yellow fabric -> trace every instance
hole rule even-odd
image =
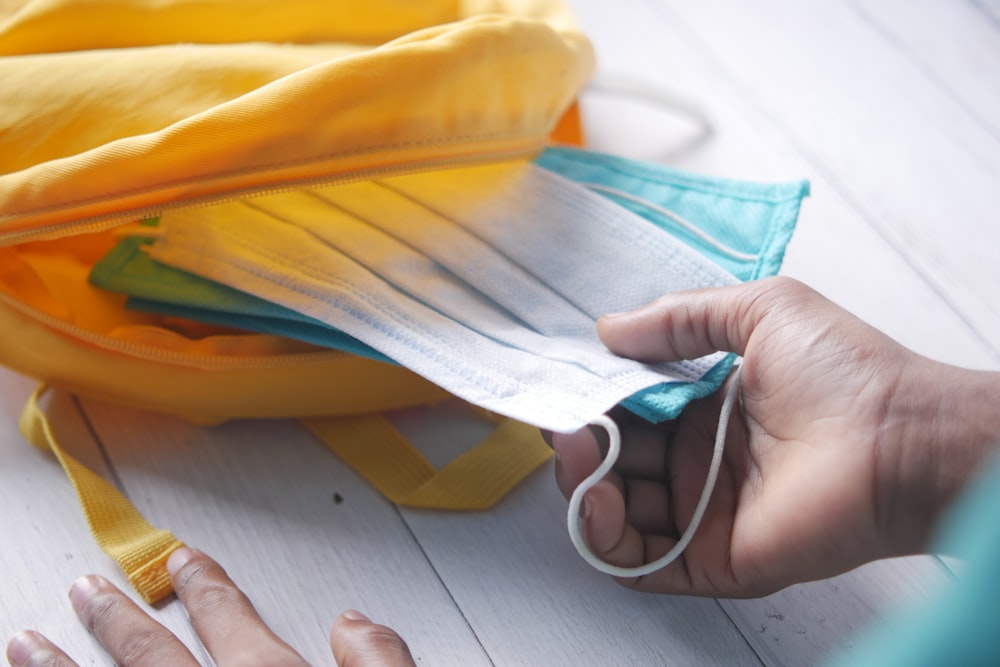
[[[88,268],[113,242],[113,228],[169,209],[210,206],[249,196],[394,174],[530,157],[544,146],[554,129],[560,141],[579,141],[579,120],[572,105],[594,64],[591,47],[560,0],[98,0],[0,0],[0,332],[0,363],[64,390],[136,408],[173,413],[204,424],[240,417],[311,417],[309,425],[391,498],[402,504],[466,509],[485,508],[552,454],[533,428],[504,421],[489,439],[438,472],[377,417],[335,418],[442,400],[447,393],[403,368],[270,337],[211,330],[184,322],[126,312],[120,299],[97,293],[84,282]],[[162,564],[179,541],[149,525],[112,486],[71,458],[58,446],[34,395],[22,414],[21,429],[34,444],[51,449],[69,475],[97,541],[120,565],[146,600],[156,600],[170,592]]]
[[[128,313],[120,299],[97,293],[83,281],[90,266],[113,243],[112,227],[171,208],[222,203],[248,195],[394,173],[529,156],[541,148],[562,117],[560,140],[579,138],[571,105],[593,66],[591,47],[559,0],[359,0],[330,3],[323,0],[100,0],[0,0],[0,225],[0,323],[9,334],[0,339],[0,363],[69,391],[139,408],[169,412],[203,423],[243,417],[284,417],[360,413],[439,400],[445,393],[404,369],[323,352],[295,342],[205,329],[188,322]]]
[[[62,465],[76,492],[88,524],[98,544],[106,554],[116,561],[129,581],[146,602],[155,603],[173,592],[165,565],[169,554],[183,544],[170,533],[150,525],[115,487],[78,462],[60,447],[37,400],[46,388],[42,385],[32,394],[23,411],[20,420],[20,429],[25,438],[37,447],[51,451]]]
[[[414,2],[410,0],[379,0],[349,3],[324,0],[241,0],[237,2],[226,0],[164,3],[153,0],[104,0],[100,2],[81,2],[77,0],[43,0],[26,3],[3,24],[3,54],[17,54],[145,46],[178,43],[221,43],[267,41],[292,43],[349,42],[375,45],[427,26],[459,20],[461,8],[456,0]],[[117,21],[108,23],[109,16]]]
[[[70,392],[135,408],[176,414],[198,423],[214,423],[234,418],[263,418],[364,413],[433,402],[447,397],[448,393],[402,367],[332,351],[312,352],[272,337],[230,337],[218,341],[220,345],[203,349],[213,341],[186,341],[164,329],[147,329],[148,338],[137,342],[136,337],[88,336],[86,330],[65,327],[59,320],[39,320],[39,313],[26,309],[22,303],[0,292],[0,363]],[[187,347],[201,343],[201,355]],[[175,350],[168,339],[175,339],[183,348]]]
[[[552,451],[543,441],[538,429],[510,419],[503,419],[491,435],[438,471],[379,414],[347,417],[306,419],[302,422],[336,454],[384,495],[396,504],[414,507],[451,510],[483,510],[492,506],[520,481],[552,457]]]
[[[0,238],[28,233],[38,238],[67,233],[52,226],[69,224],[80,230],[156,212],[160,209],[379,173],[525,156],[540,150],[593,68],[589,42],[570,26],[565,9],[555,2],[472,3],[489,9],[511,12],[467,15],[450,0],[414,3],[395,0],[324,3],[318,0],[272,2],[115,0],[83,3],[72,0],[30,0],[0,26],[0,77],[6,103],[0,106]],[[283,16],[283,20],[259,19],[258,5]],[[401,36],[372,48],[370,40],[402,32]],[[288,43],[294,33],[307,43]],[[341,18],[323,20],[332,11]]]

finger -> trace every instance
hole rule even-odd
[[[582,503],[583,511],[582,534],[585,542],[596,556],[607,563],[624,567],[633,567],[643,564],[644,552],[642,535],[634,527],[627,522],[625,501],[621,491],[613,484],[603,479],[586,492]]]
[[[624,567],[636,567],[660,558],[677,544],[676,538],[660,535],[642,533],[627,521],[624,499],[614,486],[602,481],[589,490],[584,502],[583,538],[595,555],[608,563]],[[682,594],[705,593],[694,589],[685,559],[682,557],[650,575],[631,578],[615,578],[619,583],[636,590],[661,593]]]
[[[331,631],[330,642],[336,663],[341,667],[414,667],[415,663],[405,642],[395,631],[386,626],[376,624],[359,612],[351,610],[338,617],[335,622]]]
[[[17,634],[8,642],[6,653],[8,661],[12,667],[77,667],[77,664],[58,647],[42,635],[34,631],[25,631]]]
[[[603,458],[596,436],[590,428],[584,428],[574,433],[569,434],[553,433],[553,448],[556,454],[555,467],[556,484],[567,500],[579,484],[599,466]]]
[[[669,490],[665,484],[645,480],[631,479],[625,479],[626,493],[626,521],[641,533],[678,537],[672,511],[669,494]]]
[[[262,621],[249,599],[232,581],[220,565],[203,553],[182,547],[170,555],[167,565],[176,593],[187,610],[194,629],[217,665],[223,667],[227,665],[253,666],[262,665],[307,666],[305,660]]]
[[[634,422],[621,427],[621,452],[614,469],[625,477],[660,481],[665,480],[670,438],[675,430],[674,424],[654,425],[644,422]]]
[[[601,318],[598,322],[598,333],[607,347],[618,355],[648,362],[693,359],[719,350],[744,354],[751,334],[778,304],[791,302],[788,292],[809,289],[793,280],[779,277],[726,287],[675,292],[667,295],[637,310]]]
[[[90,575],[77,579],[70,591],[71,602],[80,620],[104,647],[118,665],[125,667],[157,666],[161,665],[198,666],[197,662],[184,645],[168,630],[150,617],[127,596],[102,576]]]

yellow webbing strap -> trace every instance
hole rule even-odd
[[[436,469],[379,414],[351,417],[302,419],[303,423],[334,452],[392,502],[407,506],[454,510],[481,510],[492,506],[514,486],[552,456],[552,451],[543,441],[537,429],[510,419],[493,420],[499,423],[490,436],[440,470]],[[165,566],[169,554],[183,545],[173,534],[150,525],[118,489],[77,461],[60,446],[38,401],[46,389],[43,384],[31,395],[21,415],[19,426],[22,433],[33,445],[53,453],[70,479],[94,538],[103,551],[114,560],[143,599],[151,605],[171,594],[172,588]]]
[[[502,419],[491,435],[438,471],[394,428],[379,414],[348,417],[302,419],[303,424],[345,462],[394,503],[414,507],[454,510],[481,510],[491,507],[514,486],[551,457],[553,453],[543,440],[537,428],[509,419]]]
[[[77,461],[60,447],[38,402],[46,388],[43,384],[32,394],[22,412],[19,424],[22,434],[36,447],[50,450],[59,461],[73,485],[91,531],[101,549],[117,563],[135,589],[146,602],[152,604],[171,594],[172,588],[165,566],[168,555],[183,544],[170,533],[156,528],[148,523],[123,494],[112,485]]]

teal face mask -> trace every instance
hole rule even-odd
[[[646,223],[667,233],[738,280],[751,280],[776,273],[795,225],[800,203],[808,191],[805,183],[766,185],[717,179],[573,149],[549,149],[534,164],[583,186],[641,217]],[[305,340],[309,342],[383,360],[402,356],[377,350],[345,332],[308,314],[156,262],[140,249],[141,239],[124,240],[94,270],[90,279],[98,286],[131,295],[130,307]],[[720,356],[668,382],[652,383],[624,399],[626,407],[653,422],[675,417],[688,402],[716,390],[732,366],[733,358]],[[566,275],[529,258],[524,266],[550,285]],[[634,247],[604,258],[622,268],[647,249]],[[628,290],[633,280],[621,270],[611,286]],[[671,266],[645,263],[640,273],[671,270]],[[532,345],[542,345],[539,349],[558,350],[558,346],[545,347],[536,334],[545,330],[536,326]],[[589,292],[594,288],[570,284],[566,292]],[[524,304],[525,312],[518,314],[521,322],[531,319],[530,304]],[[561,185],[552,191],[556,196],[574,196]],[[688,286],[703,286],[696,275],[686,276]],[[558,245],[544,250],[554,257],[562,256]],[[501,309],[516,310],[520,305],[512,301]],[[501,247],[503,239],[488,241]],[[511,414],[528,422],[523,415]]]
[[[767,184],[716,178],[608,155],[572,149],[550,149],[537,159],[537,164],[562,175],[612,200],[666,231],[744,282],[777,274],[796,224],[802,199],[809,194],[809,185],[804,181],[776,184]],[[643,390],[623,401],[625,408],[653,422],[675,418],[689,401],[709,395],[718,389],[729,373],[736,355],[728,355],[698,381],[662,385]]]

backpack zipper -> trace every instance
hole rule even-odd
[[[349,184],[357,182],[459,167],[500,162],[536,156],[544,149],[546,142],[532,139],[510,147],[469,155],[427,159],[393,165],[358,169],[331,175],[305,178],[279,184],[245,188],[225,194],[213,194],[161,205],[138,207],[126,210],[94,215],[69,222],[58,223],[40,228],[0,233],[0,246],[32,241],[52,240],[68,236],[105,231],[112,228],[172,211],[201,208],[242,199],[252,198],[311,188]]]
[[[533,141],[522,146],[468,156],[433,159],[403,164],[356,170],[346,173],[300,180],[293,183],[252,188],[224,195],[213,195],[162,206],[137,208],[127,211],[95,216],[38,230],[27,230],[0,234],[0,245],[11,245],[19,242],[51,240],[73,235],[99,232],[172,211],[207,207],[236,200],[282,193],[314,187],[338,185],[421,172],[523,158],[536,154],[544,148],[544,142]],[[55,331],[106,350],[137,358],[183,366],[205,368],[246,368],[291,366],[330,360],[350,356],[345,351],[333,350],[276,355],[240,356],[206,355],[173,351],[128,341],[86,329],[43,312],[0,291],[0,301],[22,314]]]

